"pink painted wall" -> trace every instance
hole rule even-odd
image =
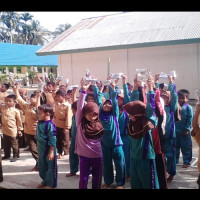
[[[58,55],[58,74],[70,79],[70,84],[80,84],[80,80],[85,74],[85,69],[89,69],[91,74],[95,77],[100,80],[106,80],[107,76],[108,57],[110,57],[110,72],[115,73],[122,72],[128,76],[128,82],[132,83],[134,77],[136,73],[136,68],[150,68],[153,75],[162,71],[162,72],[169,73],[169,71],[175,70],[177,74],[177,78],[175,82],[177,86],[177,90],[184,88],[189,90],[191,94],[190,99],[195,97],[194,89],[200,88],[200,65],[199,44],[187,44],[185,45],[175,45],[154,47],[138,48],[115,50],[106,51],[90,52],[70,54],[64,54]],[[119,81],[119,86],[122,86],[121,81]],[[162,80],[159,82],[166,82]]]

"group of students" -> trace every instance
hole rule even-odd
[[[151,74],[145,84],[137,80],[137,75],[135,76],[133,85],[127,83],[127,77],[122,74],[123,89],[119,89],[118,83],[119,79],[113,80],[109,76],[108,78],[111,82],[109,86],[104,86],[101,82],[97,82],[93,85],[84,82],[84,79],[81,80],[79,93],[77,98],[76,89],[68,90],[66,85],[59,85],[59,81],[55,83],[50,81],[44,86],[44,92],[38,91],[33,93],[30,97],[30,102],[26,102],[21,96],[19,92],[19,85],[13,83],[12,87],[14,95],[5,96],[5,103],[0,106],[3,137],[4,159],[10,158],[11,146],[13,150],[13,159],[10,161],[15,162],[19,157],[19,152],[18,139],[21,135],[22,129],[27,139],[27,142],[36,164],[33,170],[38,170],[42,181],[36,188],[53,188],[57,187],[57,159],[63,158],[69,154],[70,170],[66,177],[73,176],[80,172],[79,189],[87,189],[89,175],[92,174],[92,189],[105,189],[110,187],[115,181],[118,189],[124,188],[125,182],[130,181],[131,189],[168,189],[167,183],[172,181],[177,172],[176,165],[179,161],[180,149],[183,156],[183,168],[189,167],[192,159],[192,148],[191,133],[193,117],[193,111],[191,106],[187,103],[189,99],[189,91],[182,89],[177,92],[173,77],[168,75],[169,84],[166,90],[163,83],[158,83],[160,74],[156,74],[154,79]],[[15,99],[25,117],[23,125],[20,115],[20,110],[15,108]],[[42,82],[37,73],[38,82]],[[200,130],[196,128],[196,133]],[[104,181],[102,186],[102,176]]]

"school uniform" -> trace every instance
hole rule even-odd
[[[118,106],[116,96],[117,98],[117,91],[111,89],[110,92],[112,104],[112,110],[111,112],[107,114],[103,111],[101,103],[101,97],[99,94],[99,101],[98,105],[100,105],[100,119],[103,125],[104,129],[104,135],[103,133],[101,144],[102,142],[103,160],[103,171],[104,181],[106,185],[108,185],[112,184],[114,180],[113,161],[114,161],[116,172],[116,182],[118,186],[123,186],[125,183],[125,176],[126,172],[125,159],[123,148],[123,143],[120,135],[119,122],[118,124],[119,116],[119,108]]]
[[[0,105],[3,104],[5,104],[5,99],[8,95],[8,93],[6,92],[0,92]]]
[[[77,132],[76,123],[75,115],[73,115],[72,118],[71,136],[71,141],[70,148],[69,157],[70,169],[70,173],[74,173],[78,172],[79,168],[79,159],[78,155],[74,153],[75,149],[76,133]]]
[[[123,149],[125,158],[126,168],[126,176],[129,177],[130,175],[130,138],[128,132],[127,126],[129,121],[128,113],[123,109],[121,113],[119,115],[119,121],[118,119],[120,134],[123,144]],[[128,88],[127,84],[123,84],[124,96],[124,104],[126,104],[130,102],[130,98],[128,92]]]
[[[166,161],[167,173],[172,176],[176,175],[177,171],[176,170],[176,138],[175,123],[174,114],[177,108],[178,101],[178,97],[175,84],[171,83],[170,83],[168,87],[168,91],[170,91],[171,95],[171,100],[169,105],[165,106],[166,118],[166,122],[164,138],[164,143],[165,155]]]
[[[43,104],[51,104],[49,105],[54,106],[55,102],[54,98],[55,96],[55,91],[54,90],[52,91],[47,91],[43,92],[40,98],[40,102],[41,106]]]
[[[159,189],[159,184],[155,160],[155,154],[152,137],[151,132],[153,130],[149,129],[144,136],[137,138],[130,136],[130,165],[131,185],[131,189]],[[154,97],[154,93],[155,92],[151,91],[147,94],[147,100],[148,98],[145,114],[147,118],[154,126],[155,128],[157,125],[157,119],[154,112],[153,107],[153,102],[150,102],[150,95]],[[125,108],[127,112],[131,112],[125,107],[129,105],[125,105],[124,110]],[[137,100],[136,100],[138,102],[142,102]],[[130,128],[129,130],[129,135],[130,133]]]
[[[183,163],[189,165],[192,159],[192,147],[191,132],[193,116],[193,110],[191,106],[186,103],[181,106],[181,120],[175,123],[176,135],[176,163],[179,163],[180,150],[181,150],[183,157]],[[183,133],[184,131],[188,131],[188,135],[184,135]]]
[[[90,174],[92,173],[92,189],[100,189],[101,187],[102,175],[102,153],[101,142],[101,138],[97,139],[91,139],[87,138],[83,131],[82,127],[81,122],[83,116],[83,112],[84,102],[86,96],[86,92],[82,91],[79,96],[77,104],[77,111],[75,116],[76,118],[76,124],[77,130],[75,146],[75,153],[77,153],[79,157],[80,174],[79,185],[79,189],[87,189],[88,179]]]
[[[23,129],[23,127],[21,119],[19,110],[14,107],[10,107],[0,106],[1,115],[2,123],[3,142],[4,151],[5,155],[4,156],[8,158],[10,157],[11,150],[11,146],[13,150],[13,158],[15,157],[19,158],[19,153],[18,136],[17,138],[18,131],[22,131]]]
[[[8,93],[6,92],[0,92],[0,105],[5,104],[5,99],[8,95]],[[1,112],[0,115],[0,125],[2,123],[1,120]]]
[[[36,134],[36,130],[38,119],[37,114],[36,107],[31,105],[32,104],[28,103],[20,97],[19,97],[16,99],[19,105],[22,109],[24,113],[24,132],[26,140],[26,142],[30,149],[30,151],[33,157],[36,161],[36,166],[38,162],[38,153],[37,149]]]
[[[38,154],[39,158],[38,163],[39,176],[41,177],[43,185],[55,188],[57,185],[57,180],[58,172],[57,165],[56,146],[56,129],[54,124],[51,120],[45,121],[39,120],[37,126],[36,132],[37,146]],[[52,160],[48,160],[48,155],[50,147],[50,146],[54,146],[54,159]]]
[[[71,104],[67,103],[69,102],[66,102],[62,103],[56,103],[54,108],[55,108],[54,116],[53,117],[53,121],[55,124],[57,131],[57,149],[59,154],[62,155],[62,154],[64,150],[64,155],[68,155],[69,153],[70,146],[69,137],[69,130],[71,126],[72,122],[72,117]],[[67,133],[66,131],[67,129]]]
[[[1,138],[0,139],[0,182],[4,181],[3,180],[3,175],[2,162],[1,148]],[[0,136],[1,137],[1,134]]]

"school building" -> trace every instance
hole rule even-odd
[[[57,68],[58,64],[57,57],[56,55],[52,55],[43,57],[40,57],[36,55],[36,51],[37,51],[43,47],[41,46],[35,45],[31,45],[4,43],[0,43],[0,76],[2,76],[5,74],[9,74],[9,72],[11,72],[15,74],[13,75],[20,77],[18,78],[23,78],[27,76],[27,72],[30,67],[31,72],[32,70],[33,72],[33,67],[37,67],[40,76],[42,77],[44,73],[45,72],[49,73],[50,72],[57,74]]]
[[[191,94],[189,98],[196,98],[194,90],[200,87],[200,12],[123,12],[123,13],[83,19],[78,23],[58,36],[57,38],[40,49],[35,53],[40,57],[47,55],[58,55],[58,73],[69,79],[71,84],[79,84],[80,80],[85,74],[85,69],[89,69],[92,76],[96,77],[100,80],[106,80],[108,73],[117,73],[122,72],[128,76],[128,82],[132,83],[136,73],[136,68],[150,68],[153,75],[162,72],[167,73],[175,69],[177,76],[176,80],[177,90],[184,88],[189,90]],[[161,79],[160,82],[168,83],[168,80]]]

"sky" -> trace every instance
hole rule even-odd
[[[76,24],[80,21],[85,18],[95,17],[100,16],[113,14],[118,13],[122,13],[120,12],[99,12],[101,11],[93,12],[86,12],[82,11],[78,12],[72,11],[49,12],[51,11],[39,12],[25,11],[27,12],[34,16],[33,19],[39,21],[41,26],[42,26],[50,31],[55,31],[55,30],[60,24],[64,24],[68,23],[72,25],[72,26]]]

